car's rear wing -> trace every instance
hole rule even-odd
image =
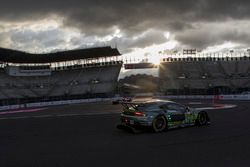
[[[122,105],[125,110],[132,109],[136,110],[139,104],[140,106],[141,103],[127,102],[121,102],[120,104]]]
[[[121,102],[120,104],[122,105],[125,110],[138,110],[138,107],[142,107],[146,104],[149,104],[147,103],[143,102],[145,103],[139,102]]]

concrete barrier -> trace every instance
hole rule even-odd
[[[74,104],[89,103],[100,102],[111,101],[115,98],[98,98],[94,99],[86,99],[70,100],[57,101],[45,102],[41,102],[31,103],[16,105],[1,106],[0,109],[0,111],[9,110],[13,110],[27,108],[43,107],[56,106],[63,105]]]
[[[26,108],[43,107],[55,106],[71,104],[91,103],[98,102],[103,102],[112,101],[116,98],[97,98],[95,99],[87,99],[69,100],[57,101],[33,103],[24,104],[16,105],[1,106],[0,109],[0,111],[9,110],[13,110]],[[214,100],[212,99],[223,100],[250,100],[250,95],[243,95],[239,94],[239,95],[196,95],[184,95],[176,96],[172,95],[168,96],[154,96],[155,98],[168,99],[199,99],[203,100],[205,99],[209,99]]]
[[[212,99],[217,100],[250,100],[250,95],[244,95],[238,94],[240,95],[188,95],[172,96],[174,95],[168,96],[155,96],[155,98],[168,99],[209,99],[214,100]]]

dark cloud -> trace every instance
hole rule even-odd
[[[95,36],[102,37],[113,33],[114,26],[119,28],[124,34],[124,39],[119,39],[121,45],[125,45],[130,49],[133,47],[143,47],[154,43],[158,43],[166,41],[163,36],[163,31],[168,31],[175,35],[177,40],[184,45],[189,45],[190,47],[205,48],[208,46],[214,45],[228,41],[238,42],[243,44],[249,42],[250,34],[244,30],[248,27],[242,27],[234,28],[235,20],[248,20],[250,16],[250,1],[242,0],[188,0],[184,1],[170,0],[128,0],[124,1],[118,0],[35,0],[9,0],[1,3],[0,10],[0,21],[17,22],[27,20],[32,21],[49,17],[51,15],[57,15],[63,18],[63,27],[76,27],[84,34],[86,38],[91,38]],[[212,23],[220,23],[225,21],[229,27],[233,27],[234,29],[226,27],[206,26]],[[149,33],[133,41],[133,37],[148,31],[153,28],[157,33]],[[25,36],[20,37],[16,36],[12,39],[18,41],[23,40],[27,40]],[[40,34],[41,36],[32,35],[39,39],[48,36],[45,34]],[[72,39],[73,42],[78,43],[84,41],[77,39]],[[46,45],[55,43],[50,41]],[[218,30],[210,29],[212,28],[218,28]],[[197,23],[200,24],[197,29]],[[118,39],[114,37],[113,41]],[[55,42],[60,42],[60,40]]]
[[[8,47],[9,43],[9,36],[5,33],[0,33],[0,47]]]
[[[165,36],[164,36],[162,32],[158,31],[150,30],[138,35],[138,37],[133,39],[134,38],[125,37],[118,39],[120,38],[115,38],[113,41],[113,43],[117,43],[122,52],[125,53],[132,51],[132,49],[137,48],[143,48],[149,46],[153,44],[160,44],[168,41]]]
[[[0,33],[0,46],[3,47],[8,47],[21,50],[35,52],[40,52],[53,50],[58,47],[62,49],[67,48],[62,45],[66,45],[67,41],[65,41],[65,32],[56,29],[42,30],[33,30],[28,28],[24,29],[14,29],[4,32]]]
[[[147,31],[140,33],[142,34],[137,34],[137,36],[133,38],[132,38],[128,36],[118,37],[114,37],[109,41],[103,42],[97,41],[99,40],[92,37],[84,36],[78,36],[71,39],[71,43],[75,46],[82,47],[86,47],[95,45],[96,46],[101,46],[106,45],[117,46],[121,52],[122,53],[127,53],[133,51],[133,49],[138,48],[143,48],[149,46],[153,44],[159,44],[164,43],[168,41],[162,32],[160,31],[152,30],[152,29]]]
[[[31,42],[29,43],[36,42],[40,42],[44,44],[46,46],[44,47],[51,45],[51,44],[55,45],[61,42],[62,42],[62,38],[61,40],[60,38],[62,34],[61,32],[55,29],[48,30],[44,31],[38,31],[26,29],[27,30],[23,30],[17,31],[9,32],[11,35],[11,40],[16,42],[19,43],[24,43]]]
[[[201,23],[197,25],[195,24],[193,25],[194,29],[186,29],[185,31],[176,33],[176,39],[182,43],[186,47],[194,47],[200,49],[204,49],[210,46],[218,45],[222,44],[226,42],[232,42],[243,45],[247,46],[250,42],[250,34],[249,30],[250,26],[250,22],[248,21],[234,21],[230,20],[232,21],[227,21],[220,23]]]

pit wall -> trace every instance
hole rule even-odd
[[[14,105],[2,106],[0,107],[0,111],[10,110],[14,110],[26,108],[34,108],[45,107],[56,106],[74,104],[90,103],[101,102],[110,102],[118,98],[115,98],[117,97],[113,98],[104,98],[88,99],[70,100],[58,101],[30,103],[26,104]],[[227,100],[243,100],[247,101],[248,99],[250,102],[250,95],[207,95],[187,95],[189,96],[183,95],[179,95],[181,96],[154,96],[154,98],[165,99],[202,99],[206,100],[204,99]]]

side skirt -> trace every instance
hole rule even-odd
[[[186,127],[192,126],[196,125],[193,123],[189,123],[191,124],[185,124],[171,125],[173,126],[169,125],[168,128],[168,129],[172,129]]]

